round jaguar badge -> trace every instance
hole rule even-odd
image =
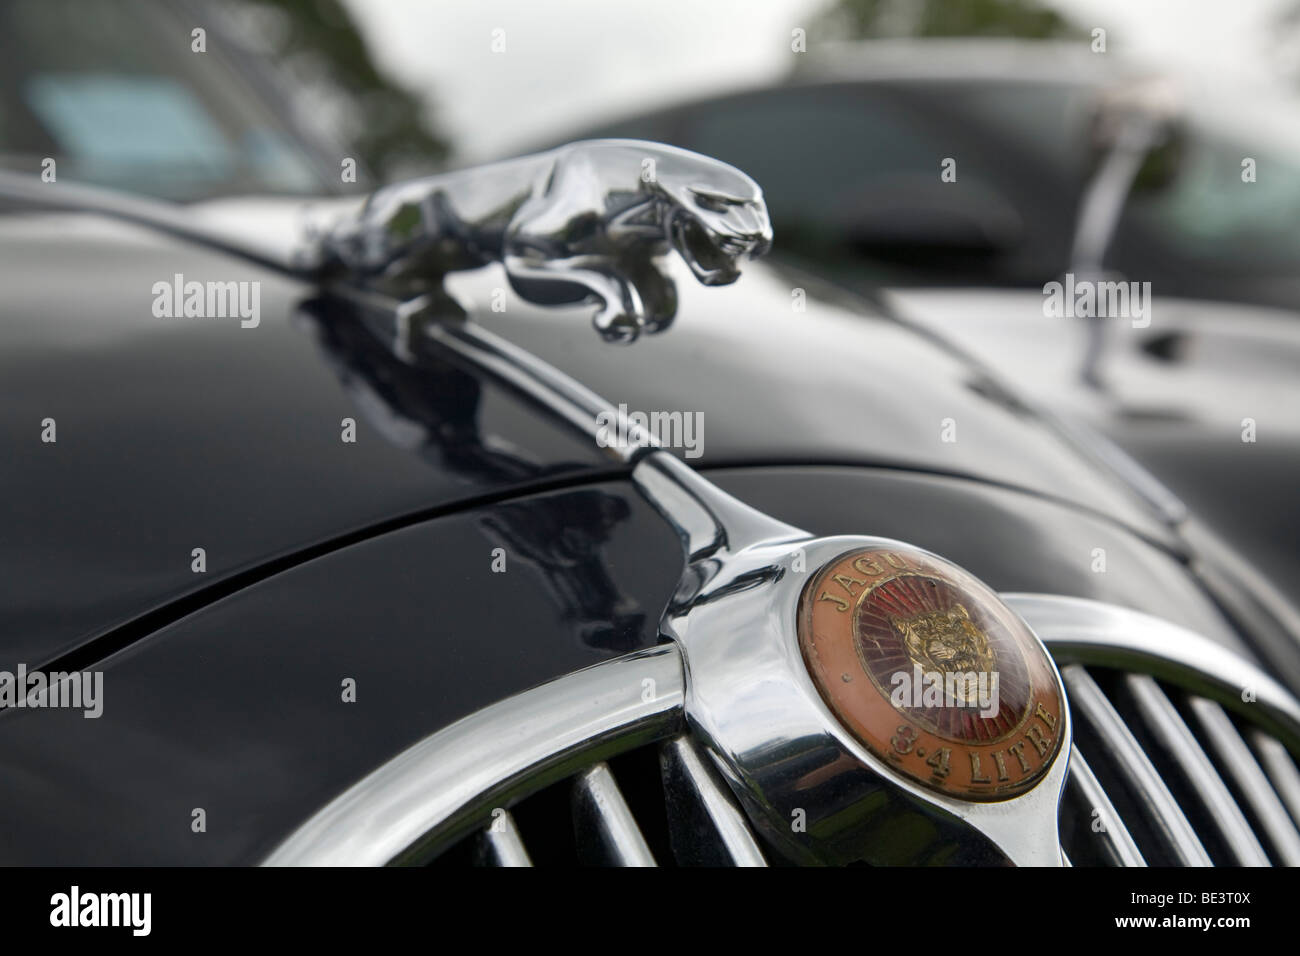
[[[824,566],[805,587],[799,607],[799,638],[806,665],[830,709],[870,752],[917,782],[942,793],[969,800],[1004,800],[1026,791],[1048,770],[1061,747],[1064,697],[1054,667],[1041,643],[987,586],[963,570],[931,554],[899,545],[855,550]]]

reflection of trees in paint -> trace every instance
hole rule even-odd
[[[386,439],[427,459],[436,468],[482,489],[508,487],[573,472],[574,462],[536,460],[499,437],[484,432],[479,419],[482,390],[480,380],[424,349],[412,364],[397,359],[366,324],[366,319],[340,300],[323,297],[301,303],[299,315],[360,410]],[[500,502],[482,511],[479,523],[487,536],[504,547],[511,558],[535,569],[562,616],[586,646],[624,653],[643,645],[647,615],[634,596],[616,581],[606,549],[618,528],[633,517],[627,499],[592,487],[515,501]]]

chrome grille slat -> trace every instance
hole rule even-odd
[[[663,744],[661,755],[665,791],[670,802],[669,820],[675,854],[680,862],[751,867],[765,867],[767,862],[741,809],[691,737],[685,734]],[[708,835],[697,832],[690,822],[706,818],[712,831]]]
[[[1279,797],[1288,809],[1294,822],[1300,825],[1300,772],[1284,746],[1275,739],[1258,730],[1252,730],[1251,741],[1260,760]]]
[[[507,811],[501,810],[494,816],[493,823],[478,836],[478,858],[482,865],[496,867],[529,867],[533,865],[520,835],[514,817]]]
[[[1061,670],[1076,715],[1088,723],[1097,735],[1111,747],[1116,758],[1114,765],[1125,780],[1133,796],[1145,806],[1152,831],[1159,836],[1167,848],[1183,866],[1210,866],[1211,861],[1194,830],[1157,771],[1126,724],[1089,673],[1080,665],[1071,665]]]
[[[1167,696],[1149,675],[1125,674],[1124,682],[1147,726],[1158,742],[1180,768],[1188,784],[1195,792],[1237,864],[1249,866],[1268,866],[1269,859],[1237,803],[1196,738]]]
[[[1098,840],[1104,844],[1110,856],[1119,865],[1127,867],[1146,867],[1146,862],[1123,821],[1077,746],[1073,746],[1070,757],[1070,767],[1067,785],[1074,790],[1084,806],[1099,811],[1102,817],[1103,827],[1100,831],[1093,830],[1097,835]]]
[[[305,822],[264,861],[264,865],[379,865],[422,861],[491,820],[490,811],[568,777],[597,759],[663,739],[679,731],[684,695],[684,675],[680,651],[671,643],[597,664],[509,698],[465,718],[415,744],[342,793]]]
[[[647,843],[608,766],[601,761],[575,778],[573,802],[575,828],[580,846],[580,854],[586,857],[585,862],[631,867],[652,867],[657,865]]]
[[[1202,727],[1210,745],[1221,763],[1255,813],[1280,861],[1289,866],[1300,866],[1300,832],[1274,791],[1271,784],[1227,714],[1216,702],[1192,695],[1188,700],[1189,706]]]
[[[1219,833],[1226,821],[1238,839],[1217,841],[1216,850],[1243,846],[1238,815],[1249,830],[1250,837],[1270,861],[1284,861],[1252,800],[1265,802],[1274,829],[1288,842],[1300,821],[1300,773],[1291,755],[1300,753],[1300,700],[1242,654],[1170,622],[1115,605],[1080,598],[1038,594],[1002,594],[1003,599],[1029,622],[1054,656],[1064,676],[1084,666],[1115,676],[1126,712],[1141,723],[1146,740],[1180,766],[1179,777],[1188,777],[1189,789],[1181,791],[1198,821],[1208,815]],[[1230,742],[1217,744],[1181,695],[1171,696],[1172,688],[1212,701]],[[1248,724],[1258,763],[1250,754],[1226,711]],[[1087,689],[1078,694],[1070,686],[1071,710],[1086,723]],[[1254,764],[1253,785],[1244,787],[1231,766],[1231,761]],[[1154,703],[1142,687],[1155,687],[1167,706]],[[1098,698],[1105,699],[1095,680],[1089,681]],[[1213,776],[1204,772],[1207,759],[1213,769]],[[1121,760],[1120,771],[1133,773]],[[1144,822],[1151,807],[1140,811]],[[1136,821],[1128,821],[1136,834]]]

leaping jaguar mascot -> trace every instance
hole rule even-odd
[[[744,173],[711,158],[665,145],[635,140],[580,141],[543,153],[381,188],[353,215],[317,235],[311,247],[312,265],[322,272],[345,271],[380,290],[408,299],[424,294],[448,308],[458,308],[442,286],[446,274],[501,261],[514,291],[532,303],[555,305],[591,301],[597,305],[594,326],[607,340],[626,342],[669,326],[677,310],[676,288],[655,259],[674,249],[701,283],[714,286],[733,282],[739,275],[738,260],[763,254],[771,244],[772,230],[759,186]]]

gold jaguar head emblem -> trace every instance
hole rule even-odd
[[[1029,628],[989,587],[958,567],[934,555],[896,542],[869,543],[826,562],[803,587],[798,619],[800,649],[813,682],[841,725],[878,759],[922,787],[965,801],[1001,801],[1026,793],[1041,782],[1071,744],[1063,687],[1047,650]]]
[[[959,602],[946,610],[931,611],[905,618],[892,618],[891,623],[901,636],[911,661],[923,670],[949,673],[992,672],[995,668],[995,658],[987,637],[971,619],[968,610]]]

